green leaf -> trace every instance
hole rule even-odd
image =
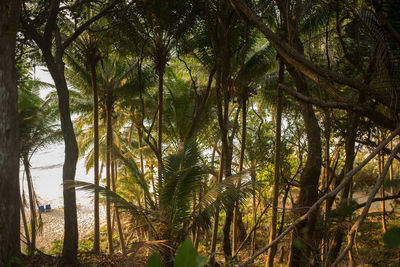
[[[400,228],[398,227],[394,227],[390,229],[384,234],[383,239],[385,245],[390,248],[394,248],[398,246],[400,243]]]
[[[159,257],[158,253],[153,253],[150,257],[147,262],[146,267],[162,267],[160,256]]]
[[[192,242],[190,238],[187,238],[182,244],[179,248],[176,255],[175,260],[174,267],[187,267],[185,266],[201,267],[205,265],[207,261],[207,258],[202,256],[198,256]]]

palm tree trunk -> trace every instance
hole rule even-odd
[[[253,213],[253,224],[255,225],[257,221],[257,217],[256,194],[255,181],[256,183],[256,175],[255,171],[253,171],[251,172],[251,176],[253,187],[252,201]],[[251,255],[254,255],[256,248],[256,232],[257,232],[256,228],[255,228],[252,235],[251,242]]]
[[[246,144],[245,145],[246,139],[246,114],[247,108],[246,106],[247,96],[243,96],[242,99],[242,127],[241,146],[239,162],[239,167],[238,172],[241,173],[243,169],[244,157],[245,150]],[[239,211],[238,202],[236,202],[235,205],[234,209],[233,222],[232,229],[233,227],[232,246],[232,255],[235,254],[236,248],[237,250],[238,236],[238,217],[240,213]],[[238,190],[240,190],[241,182],[241,178],[239,178],[238,185]]]
[[[389,174],[389,180],[392,181],[393,181],[394,176],[392,175],[394,175],[393,170],[393,164],[390,165]],[[391,196],[394,196],[395,192],[394,194],[394,188],[392,185],[390,188],[390,192]],[[392,152],[393,148],[393,139],[390,143],[390,149]]]
[[[93,115],[94,137],[94,181],[95,185],[99,186],[99,125],[98,102],[98,95],[96,73],[96,62],[92,60],[90,63],[90,69],[92,86],[93,98]],[[100,239],[99,206],[99,193],[96,189],[94,197],[94,232],[93,253],[100,253]]]
[[[275,137],[275,142],[274,165],[274,174],[273,195],[272,206],[271,223],[269,239],[269,244],[275,239],[277,222],[278,210],[279,184],[280,168],[281,162],[280,158],[281,142],[281,135],[282,101],[282,90],[278,84],[283,83],[284,75],[284,64],[282,59],[279,59],[279,73],[277,90],[276,107],[276,114]],[[277,248],[276,244],[269,249],[268,254],[268,258],[266,263],[266,267],[274,267],[274,257],[276,253]]]
[[[215,256],[217,240],[219,221],[219,208],[217,208],[214,218],[214,222],[212,234],[211,246],[210,255],[208,261],[208,265],[214,266],[215,262]],[[217,179],[217,183],[218,183],[222,180],[224,164],[224,155],[221,151],[220,163],[219,171]],[[222,146],[221,150],[222,152],[224,150]]]
[[[381,211],[382,230],[383,233],[386,233],[387,229],[386,221],[385,216],[386,211],[385,202],[386,201],[382,200],[380,201]],[[378,177],[382,176],[381,175],[385,164],[384,160],[384,156],[383,152],[380,152],[378,155]],[[385,197],[384,186],[384,184],[383,183],[380,189],[380,197],[383,198]],[[382,142],[383,138],[382,139],[381,137],[379,141]]]
[[[107,124],[106,143],[106,187],[109,191],[111,187],[111,161],[112,139],[112,99],[111,90],[112,89],[108,88],[106,98],[106,120]],[[111,215],[111,207],[110,198],[107,194],[106,199],[106,210],[107,232],[108,250],[111,255],[113,252],[112,236]]]
[[[163,82],[164,70],[165,66],[160,66],[158,72],[158,113],[157,134],[157,150],[158,154],[157,156],[158,164],[157,169],[158,167],[158,180],[159,186],[162,186],[162,136],[163,130],[162,132],[163,118]]]
[[[138,143],[139,147],[140,163],[140,169],[143,176],[144,176],[144,163],[142,147],[142,139],[143,133],[141,128],[139,127],[137,127],[138,131]],[[145,204],[146,206],[146,203]]]
[[[327,109],[325,112],[325,117],[324,138],[325,136],[324,159],[325,164],[324,168],[323,181],[322,189],[328,192],[330,187],[330,177],[329,173],[330,163],[330,146],[329,141],[330,143],[331,129],[331,122],[330,113]],[[322,238],[323,238],[322,259],[323,264],[326,263],[329,239],[328,233],[324,231]],[[328,227],[327,226],[328,213],[330,209],[330,204],[329,206],[327,200],[323,205],[323,220],[324,228]]]
[[[29,255],[33,255],[36,249],[36,224],[37,218],[36,211],[34,194],[34,190],[30,168],[29,160],[27,155],[23,155],[23,161],[24,167],[26,174],[26,178],[28,186],[29,203],[30,207],[30,215],[31,239],[30,246],[28,247],[28,251]]]
[[[0,41],[1,46],[0,59],[0,197],[0,266],[7,266],[10,260],[14,257],[19,257],[20,253],[20,201],[18,196],[20,195],[19,186],[19,153],[18,130],[18,93],[15,67],[15,53],[16,35],[18,27],[20,9],[21,5],[19,0],[4,0],[0,2]]]
[[[119,211],[117,207],[115,207],[115,213],[117,224],[118,231],[120,240],[121,248],[124,255],[126,251],[125,244],[122,227],[120,217]],[[117,171],[117,163],[114,161],[113,160],[112,167],[112,174],[113,172],[112,183],[113,191],[116,192]]]
[[[20,203],[21,215],[24,227],[25,234],[26,240],[26,242],[29,250],[30,244],[30,237],[29,230],[25,214],[24,205],[23,207],[22,201],[21,194],[20,197]]]

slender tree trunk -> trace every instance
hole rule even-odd
[[[242,127],[241,146],[239,162],[239,167],[238,172],[241,173],[243,169],[244,158],[246,143],[245,145],[246,139],[246,122],[247,108],[246,106],[247,96],[243,96],[241,102],[242,100]],[[236,201],[234,209],[233,222],[232,229],[233,227],[232,246],[232,255],[235,254],[236,248],[237,250],[238,234],[238,230],[239,232],[238,225],[239,215],[241,215],[239,209],[238,201]],[[240,190],[241,182],[241,178],[239,178],[238,185],[237,184],[238,190]]]
[[[393,164],[390,165],[389,174],[389,180],[392,181],[393,181],[393,177],[394,179],[393,174],[394,176],[393,169]],[[392,186],[391,185],[390,192],[391,196],[394,196],[395,195],[394,191],[394,187]],[[393,148],[393,139],[390,143],[390,149],[392,152]]]
[[[118,231],[120,240],[121,248],[121,249],[124,255],[126,251],[126,250],[123,232],[121,223],[119,211],[117,207],[115,205],[115,213],[117,224]],[[113,169],[112,174],[113,172],[112,183],[113,191],[116,192],[117,171],[117,164],[114,160],[112,164]]]
[[[280,158],[281,142],[281,131],[282,109],[282,89],[278,84],[277,88],[276,109],[275,137],[275,142],[274,165],[274,175],[273,194],[272,207],[271,222],[269,240],[270,243],[275,239],[276,235],[276,231],[278,211],[279,186],[280,168],[281,162]],[[276,252],[277,248],[276,244],[268,250],[268,255],[266,265],[266,267],[274,267],[274,259]],[[284,64],[282,59],[279,59],[279,70],[278,83],[283,83],[284,77]]]
[[[29,201],[30,209],[30,215],[31,239],[30,246],[28,247],[28,251],[29,255],[33,255],[36,249],[36,225],[37,217],[35,203],[34,190],[32,178],[30,170],[30,164],[27,155],[23,155],[23,162],[26,175],[26,177],[28,188]]]
[[[88,63],[90,64],[90,69],[92,86],[93,98],[93,115],[94,137],[94,181],[95,185],[99,186],[99,123],[98,100],[98,94],[96,74],[96,61],[92,61]],[[99,193],[96,189],[94,197],[94,232],[93,253],[100,253],[100,226],[99,219],[100,221],[99,210]]]
[[[20,253],[20,227],[19,172],[18,112],[18,94],[15,67],[15,54],[16,34],[19,21],[20,1],[16,0],[4,0],[0,2],[0,42],[1,46],[0,53],[0,197],[0,266],[6,266],[15,257],[19,257]]]
[[[25,234],[26,238],[26,242],[29,250],[30,244],[30,237],[29,230],[25,214],[25,210],[23,205],[21,195],[20,197],[20,205],[21,215],[24,227]]]
[[[386,221],[385,216],[386,212],[385,201],[383,200],[380,201],[381,211],[382,230],[383,233],[386,233],[387,229]],[[385,164],[384,159],[384,153],[382,152],[381,151],[378,155],[378,168],[379,178],[381,175]],[[380,189],[380,197],[383,198],[385,197],[384,186],[384,184],[383,183]],[[379,141],[382,142],[383,138],[382,139],[381,137]]]
[[[139,147],[140,163],[140,169],[143,176],[144,176],[145,172],[144,174],[144,163],[142,147],[142,139],[143,133],[141,128],[140,127],[136,128],[138,129],[138,143]]]
[[[328,192],[330,186],[329,182],[330,178],[329,174],[330,162],[330,143],[329,145],[330,140],[331,130],[330,115],[330,111],[326,110],[325,113],[325,124],[324,135],[325,139],[324,156],[325,165],[324,167],[323,184],[322,189]],[[325,263],[327,258],[328,245],[329,241],[329,236],[326,230],[323,234],[323,239],[322,258],[322,262]],[[323,205],[323,217],[324,215],[323,222],[325,230],[328,217],[328,211],[330,210],[330,206],[326,200]]]
[[[200,237],[200,229],[198,226],[196,229],[196,233],[195,237],[196,237],[194,240],[194,246],[197,253],[198,250],[199,243]],[[199,192],[199,203],[202,199],[202,191],[203,189],[201,185]],[[200,213],[201,211],[202,210],[197,211]]]
[[[158,186],[162,186],[162,154],[162,136],[163,130],[162,132],[163,118],[163,82],[164,70],[165,66],[164,65],[160,66],[159,65],[158,74],[158,111],[157,132],[157,147],[158,153],[157,157],[158,163],[157,169],[158,167]]]
[[[26,218],[24,206],[22,202],[22,199],[20,195],[20,205],[21,215],[24,227],[26,243],[28,248],[30,247],[30,236],[29,229]]]
[[[112,129],[112,97],[111,88],[107,88],[106,99],[106,122],[107,126],[106,141],[106,187],[109,191],[111,188],[111,154],[113,144]],[[107,194],[106,199],[106,211],[107,231],[108,251],[111,255],[113,252],[112,236],[113,234],[111,222],[111,207],[110,198]]]
[[[255,171],[252,171],[251,173],[251,177],[253,185],[252,203],[253,211],[253,224],[255,225],[257,221],[257,215],[256,196],[256,188],[255,190],[256,175]],[[256,235],[257,229],[254,229],[251,240],[251,255],[254,255],[256,248]]]
[[[219,220],[219,208],[217,208],[214,218],[214,222],[212,234],[211,246],[210,255],[208,261],[208,265],[214,266],[215,262],[215,256],[217,241],[218,232]],[[221,182],[223,174],[224,162],[224,155],[225,154],[221,153],[219,171],[217,179],[217,183]],[[221,151],[223,151],[223,147],[222,146]]]
[[[223,235],[223,241],[222,245],[224,253],[226,263],[230,261],[232,256],[232,252],[230,235],[231,231],[231,226],[233,218],[233,207],[228,206],[225,211],[226,213],[225,221],[222,229]],[[222,138],[224,143],[226,144],[222,146],[226,148],[224,152],[224,162],[223,160],[224,168],[224,175],[225,179],[231,176],[231,170],[232,156],[233,148],[226,131],[224,130],[225,134],[222,134],[222,136],[226,136],[226,138]],[[225,117],[224,115],[225,124],[225,130],[226,128],[228,120],[227,108],[228,110],[229,103],[227,99],[225,99],[224,104],[225,105],[224,109]]]

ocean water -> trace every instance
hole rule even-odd
[[[41,205],[51,204],[52,207],[59,208],[63,207],[62,175],[62,170],[64,159],[64,144],[61,142],[49,146],[36,152],[31,159],[31,173],[32,175],[34,188],[40,204]],[[79,158],[77,165],[75,179],[77,180],[94,183],[93,169],[86,173],[85,163],[83,158]],[[77,204],[83,206],[91,206],[92,194],[78,190],[77,191],[76,195],[77,197]],[[23,164],[20,164],[20,179],[21,189],[24,190],[26,199],[28,199],[28,194]]]

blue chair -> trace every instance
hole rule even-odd
[[[51,206],[52,205],[48,204],[46,206],[46,212],[50,211],[51,210]]]
[[[45,207],[43,206],[39,206],[40,213],[41,212],[45,212]]]

